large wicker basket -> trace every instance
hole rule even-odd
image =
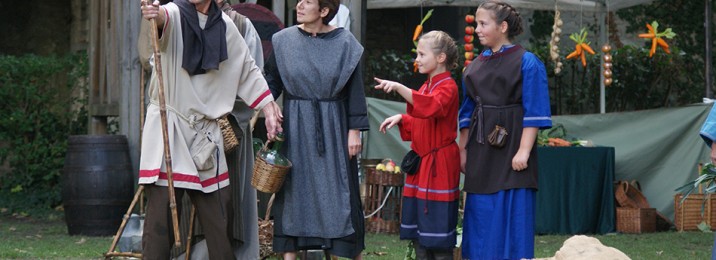
[[[251,184],[258,190],[267,193],[275,193],[279,191],[282,186],[283,182],[291,167],[291,163],[287,166],[274,165],[267,162],[259,156],[257,155],[255,160],[253,174]],[[262,148],[262,151],[265,151],[270,141],[267,141]]]
[[[681,203],[683,194],[676,194],[674,198],[674,221],[677,231],[692,231],[699,230],[698,226],[701,222],[705,222],[711,226],[711,230],[716,230],[716,199],[712,198],[712,194],[692,193]]]
[[[640,192],[639,188],[632,184],[627,181],[619,181],[617,187],[615,187],[615,197],[620,207],[635,208],[651,208],[645,196]]]
[[[618,232],[636,234],[654,232],[656,231],[656,210],[653,208],[638,208],[618,207],[616,213],[617,218],[616,220]]]

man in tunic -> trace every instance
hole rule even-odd
[[[216,119],[232,111],[237,94],[253,109],[262,109],[266,117],[266,126],[269,139],[273,139],[276,133],[281,131],[279,121],[280,114],[260,70],[250,55],[243,38],[230,18],[224,14],[213,0],[178,0],[160,7],[158,0],[151,4],[143,4],[142,11],[145,19],[156,19],[162,60],[167,112],[167,123],[172,160],[173,176],[178,202],[184,193],[188,194],[197,209],[199,222],[204,228],[210,259],[234,259],[228,227],[227,211],[231,209],[229,203],[229,189],[225,189],[229,184],[228,169],[223,150],[223,139]],[[159,85],[156,73],[151,80],[149,94],[151,100],[147,112],[144,130],[140,166],[139,183],[146,185],[147,207],[143,238],[143,255],[145,259],[168,259],[173,234],[169,224],[168,195],[163,186],[167,187],[157,92]],[[216,148],[206,152],[199,143],[205,139],[216,144]],[[209,153],[209,158],[200,156]]]
[[[239,143],[234,150],[226,154],[230,184],[230,191],[229,232],[236,259],[259,259],[258,221],[257,196],[256,189],[250,184],[253,172],[254,157],[252,145],[252,130],[249,122],[254,115],[254,111],[244,100],[237,96],[229,118]],[[260,37],[252,23],[249,19],[232,8],[228,1],[220,0],[215,0],[222,11],[229,16],[246,42],[249,51],[258,68],[263,70],[263,50]],[[192,245],[191,259],[209,259],[206,241],[205,238]],[[189,218],[191,213],[187,209],[191,204],[185,203],[182,217]],[[187,232],[189,225],[185,223],[180,226],[183,235]],[[195,229],[193,235],[203,235],[202,230]],[[182,254],[176,258],[182,259],[186,256]]]

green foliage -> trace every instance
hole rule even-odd
[[[701,101],[702,85],[696,81],[701,70],[682,50],[675,46],[670,55],[660,50],[651,58],[648,57],[648,49],[643,47],[625,46],[621,48],[613,48],[611,53],[613,57],[613,84],[606,87],[606,112],[617,112],[680,106]],[[550,62],[545,63],[548,75],[552,113],[556,115],[599,113],[599,105],[600,67],[601,51],[595,55],[587,55],[587,65],[585,69],[578,60],[562,60],[564,66],[560,74],[554,75],[554,63]],[[548,46],[543,45],[532,51],[543,61],[548,60]],[[602,46],[592,46],[596,49]]]
[[[632,33],[643,33],[647,31],[645,25],[654,21],[658,21],[662,28],[671,28],[679,35],[667,42],[672,46],[677,46],[682,51],[681,55],[687,59],[691,70],[684,70],[688,73],[683,76],[688,78],[691,86],[697,86],[700,90],[700,96],[703,96],[705,80],[704,71],[705,35],[704,18],[705,14],[703,1],[676,0],[658,0],[646,5],[640,5],[624,9],[617,11],[617,15],[622,19],[629,23],[625,32]],[[713,24],[713,19],[707,19],[711,26],[711,34],[714,35],[716,28]],[[645,40],[643,47],[648,48],[651,42]],[[712,5],[712,9],[716,10],[716,5]],[[709,44],[713,45],[713,41]]]
[[[679,203],[683,204],[686,199],[693,193],[699,191],[699,186],[706,187],[703,189],[703,193],[712,194],[716,192],[716,166],[711,163],[706,163],[702,168],[697,178],[678,188],[674,191],[683,194],[683,195]],[[711,232],[711,228],[705,221],[696,226],[701,230],[705,232]],[[703,216],[705,212],[706,204],[709,197],[705,195],[701,207],[701,215]]]
[[[658,0],[649,4],[618,10],[617,16],[628,23],[626,33],[633,34],[647,32],[645,24],[656,20],[661,24],[660,28],[671,28],[679,35],[668,41],[673,54],[667,55],[659,48],[653,58],[647,57],[651,41],[645,41],[636,46],[613,47],[613,85],[606,87],[606,112],[617,112],[686,105],[700,101],[704,91],[704,18],[703,2],[680,0],[676,1]],[[531,21],[530,30],[532,31],[531,50],[540,57],[547,67],[552,107],[552,113],[556,115],[599,113],[599,100],[600,70],[602,53],[598,51],[596,55],[587,55],[587,67],[583,68],[578,60],[565,61],[564,56],[573,50],[573,45],[561,43],[561,54],[564,67],[559,75],[554,74],[554,65],[549,59],[548,41],[551,33],[554,13],[550,11],[535,11]],[[596,35],[597,29],[596,23],[585,24],[591,35]],[[594,51],[599,50],[602,44],[590,35]]]
[[[552,26],[554,22],[554,11],[539,10],[535,10],[532,16],[529,21],[529,28],[531,32],[532,36],[529,40],[530,45],[533,46],[545,45],[549,44],[551,37],[552,30]]]
[[[21,56],[0,56],[0,101],[0,110],[4,114],[0,119],[0,162],[10,167],[9,171],[0,172],[0,206],[9,208],[13,211],[38,210],[53,207],[60,204],[60,189],[59,182],[67,145],[67,137],[72,134],[86,133],[86,99],[76,98],[84,94],[82,87],[88,71],[86,54],[76,54],[63,57],[46,57],[31,55]]]
[[[368,54],[366,58],[366,64],[364,74],[364,83],[366,96],[397,101],[403,101],[402,97],[395,93],[388,94],[373,88],[376,84],[373,77],[376,77],[393,81],[399,82],[411,88],[413,72],[413,57],[406,53],[401,53],[395,50],[383,50],[381,51],[374,51]]]
[[[654,21],[658,21],[662,28],[672,28],[679,36],[669,41],[670,45],[674,45],[678,46],[688,55],[695,59],[689,62],[698,61],[703,68],[703,59],[705,35],[704,22],[704,1],[676,0],[658,0],[646,5],[640,5],[629,8],[622,9],[617,11],[617,15],[629,24],[626,29],[626,33],[645,33],[647,30],[645,25]],[[644,41],[644,46],[648,46],[651,41]],[[716,29],[712,25],[712,35]],[[716,4],[711,7],[716,10]]]

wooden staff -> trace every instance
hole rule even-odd
[[[156,71],[159,83],[158,96],[160,108],[160,115],[164,148],[164,154],[166,165],[166,169],[168,185],[169,198],[170,202],[169,204],[172,217],[175,244],[176,248],[181,246],[177,209],[176,208],[176,201],[173,182],[172,161],[168,138],[168,131],[166,111],[166,104],[164,93],[164,85],[162,71],[161,54],[159,50],[158,36],[156,19],[152,19],[152,33],[153,51]],[[146,0],[142,0],[142,4],[144,5],[148,4]]]
[[[191,249],[192,245],[191,242],[193,234],[194,224],[196,213],[196,209],[194,205],[192,205],[190,213],[190,222],[187,239],[186,251],[185,256],[185,260],[189,260],[191,255]]]
[[[133,210],[136,204],[140,198],[140,195],[143,193],[144,187],[143,185],[140,185],[136,192],[132,201],[129,207],[124,216],[120,226],[116,234],[113,239],[112,243],[108,251],[105,256],[107,260],[113,256],[127,256],[122,253],[114,252],[115,248],[126,226],[127,222],[130,217]],[[140,256],[141,259],[141,253]]]
[[[144,125],[145,111],[144,113],[145,105],[145,73],[144,68],[140,69],[140,116],[139,137],[139,143],[140,151],[141,153],[142,135]]]

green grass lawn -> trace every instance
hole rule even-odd
[[[112,241],[111,237],[98,237],[68,236],[65,223],[60,215],[52,215],[42,220],[5,215],[0,217],[0,259],[103,259],[103,253],[107,251]],[[714,233],[690,232],[661,232],[648,234],[632,235],[620,234],[598,235],[594,236],[604,244],[618,249],[633,259],[710,259],[710,252],[714,237]],[[397,235],[376,234],[368,233],[366,239],[366,249],[364,253],[364,259],[403,259],[407,245],[407,241],[400,241]],[[546,236],[537,236],[535,240],[535,254],[537,258],[551,257],[561,247],[563,242],[571,236],[565,235],[550,235]]]

